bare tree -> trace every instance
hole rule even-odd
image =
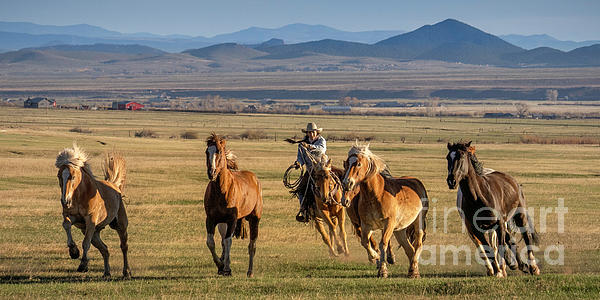
[[[518,103],[516,104],[516,108],[517,116],[520,118],[524,118],[528,116],[529,114],[529,105],[525,103]]]
[[[549,101],[557,101],[558,97],[558,91],[555,89],[550,89],[546,90],[546,99]]]

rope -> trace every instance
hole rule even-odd
[[[304,169],[301,169],[300,174],[300,175],[295,181],[291,182],[290,181],[290,171],[295,168],[294,163],[287,168],[287,169],[284,174],[283,179],[283,183],[285,187],[291,190],[295,190],[300,184],[302,180],[304,173]]]

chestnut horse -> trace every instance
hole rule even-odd
[[[230,253],[233,235],[244,238],[245,228],[244,219],[249,222],[250,230],[250,242],[248,247],[249,261],[247,276],[253,277],[253,262],[256,249],[256,241],[258,237],[258,227],[262,213],[263,203],[261,184],[255,174],[249,171],[238,171],[234,156],[226,149],[226,140],[213,133],[207,139],[206,160],[208,177],[210,181],[207,186],[204,199],[204,205],[206,213],[207,245],[218,268],[218,275],[231,276],[230,259]],[[215,250],[215,243],[214,239],[215,227],[220,223],[226,223],[226,228],[219,227],[222,239],[222,256],[218,257]]]
[[[71,226],[73,225],[81,230],[84,235],[82,246],[83,254],[77,272],[88,272],[88,251],[91,243],[101,252],[104,262],[104,277],[110,277],[109,254],[108,248],[100,238],[100,232],[107,225],[118,232],[120,240],[120,245],[123,255],[123,276],[128,279],[131,275],[127,257],[128,247],[127,241],[128,237],[127,231],[128,221],[122,197],[122,191],[125,181],[125,161],[121,155],[113,152],[105,155],[103,166],[105,181],[96,180],[88,163],[88,158],[86,153],[74,144],[72,148],[66,148],[57,155],[55,166],[59,169],[57,175],[61,192],[61,202],[63,210],[63,227],[66,233],[70,256],[74,259],[78,258],[80,254],[71,234]]]
[[[483,169],[475,155],[475,149],[470,143],[459,142],[454,144],[446,144],[449,152],[446,157],[448,164],[448,175],[446,180],[450,190],[458,187],[457,206],[470,237],[481,252],[487,268],[487,275],[501,277],[506,277],[506,270],[503,257],[515,256],[519,268],[524,271],[528,270],[531,274],[539,275],[540,271],[535,261],[532,245],[537,243],[538,238],[534,227],[527,213],[527,208],[522,188],[514,178],[507,174],[489,169]],[[527,263],[523,263],[520,257],[519,252],[508,231],[507,224],[513,221],[519,232],[521,232],[527,248],[528,256]],[[506,251],[506,244],[511,244],[510,251]],[[491,239],[486,239],[485,233],[489,233]],[[511,268],[515,270],[516,266],[511,264]]]
[[[425,217],[428,201],[426,191],[421,182],[414,178],[394,178],[380,174],[385,170],[386,166],[382,159],[373,154],[369,149],[369,145],[364,146],[354,145],[350,150],[345,164],[346,170],[343,181],[344,189],[350,193],[358,184],[360,188],[356,209],[361,226],[361,243],[367,250],[370,259],[377,259],[378,277],[388,277],[386,262],[390,254],[388,250],[392,233],[404,249],[410,262],[408,277],[420,277],[418,263],[425,235]],[[382,229],[382,236],[379,246],[379,253],[371,246],[372,231]],[[343,202],[350,201],[348,193]]]
[[[324,153],[321,157],[314,160],[312,170],[309,174],[313,181],[313,192],[315,200],[315,226],[317,230],[321,235],[323,240],[328,247],[331,256],[338,256],[334,249],[333,245],[336,244],[339,254],[349,255],[347,243],[347,237],[345,227],[345,208],[341,205],[342,191],[341,183],[339,178],[343,176],[343,170],[333,167],[329,158]],[[339,227],[339,238],[336,238],[336,227]],[[322,223],[327,225],[329,232],[327,233]]]

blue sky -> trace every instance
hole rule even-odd
[[[0,0],[0,21],[22,21],[50,25],[68,25],[85,23],[125,33],[148,32],[159,34],[178,34],[210,36],[241,30],[252,26],[274,28],[293,23],[320,24],[347,31],[384,30],[413,30],[425,24],[432,24],[448,18],[454,18],[496,35],[509,34],[532,34],[545,33],[563,40],[581,40],[600,39],[600,0],[594,0],[392,0],[298,0],[292,1],[282,0],[61,0]]]

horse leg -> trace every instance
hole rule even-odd
[[[342,243],[343,248],[343,252],[345,256],[349,256],[349,252],[347,242],[347,236],[345,228],[345,214],[344,209],[341,209],[338,214],[337,218],[339,223],[339,233],[340,239]]]
[[[117,222],[117,226],[116,230],[119,236],[120,242],[120,247],[122,251],[123,257],[123,269],[122,273],[124,278],[131,278],[131,272],[128,261],[128,234],[127,230],[128,226],[128,220],[125,208],[122,202],[121,203],[120,208],[118,212]]]
[[[482,258],[483,259],[487,269],[487,276],[491,276],[495,274],[492,264],[488,256],[488,252],[490,248],[483,232],[474,229],[472,224],[465,219],[465,225],[469,234],[469,236],[472,240],[476,246],[479,251]]]
[[[507,234],[505,236],[505,242],[507,246],[508,249],[506,250],[504,254],[504,258],[508,267],[512,270],[515,270],[521,267],[522,263],[518,254],[518,248],[516,243],[512,235],[512,232],[508,231],[507,230]]]
[[[423,240],[425,233],[421,225],[421,217],[420,215],[415,223],[413,223],[414,232],[415,236],[413,242],[414,254],[413,258],[411,262],[411,269],[409,269],[409,275],[414,278],[419,278],[420,276],[419,268],[418,264],[423,248]],[[410,273],[412,269],[412,276]]]
[[[372,239],[372,233],[371,226],[367,225],[363,222],[361,225],[361,244],[367,251],[368,257],[370,261],[372,261],[379,260],[380,256],[374,248],[375,244],[375,243]]]
[[[260,219],[255,216],[251,216],[247,218],[249,223],[250,231],[250,242],[248,246],[249,264],[247,274],[249,278],[253,277],[253,263],[256,250],[256,241],[258,237],[258,231]]]
[[[382,235],[381,240],[379,245],[380,251],[380,257],[378,263],[378,277],[388,278],[387,261],[386,256],[391,237],[394,231],[394,227],[391,220],[389,218],[387,222],[382,230]]]
[[[337,251],[335,256],[337,257],[339,253],[340,254],[344,252],[344,249],[341,243],[341,239],[338,239],[336,235],[336,227],[338,227],[338,224],[339,220],[336,214],[336,216],[332,216],[330,212],[327,212],[329,213],[323,215],[325,215],[325,220],[327,224],[329,231],[329,235],[332,248],[335,244]],[[334,217],[336,218],[331,218]]]
[[[500,278],[504,277],[502,270],[500,259],[499,250],[499,239],[497,231],[499,230],[499,227],[489,233],[489,235],[490,245],[493,251],[492,256],[492,264],[494,271],[494,276]]]
[[[87,215],[85,222],[85,228],[81,230],[84,232],[84,238],[82,244],[83,256],[82,254],[81,262],[77,270],[79,272],[88,272],[88,262],[89,260],[87,255],[88,253],[95,230],[95,224],[91,221],[91,217]]]
[[[496,259],[498,263],[500,268],[500,272],[502,273],[503,277],[507,277],[506,264],[505,258],[507,250],[506,237],[508,236],[507,231],[506,224],[504,220],[500,220],[500,226],[497,227],[496,233],[498,240],[498,246],[499,252],[497,256],[496,254]]]
[[[207,236],[206,243],[211,253],[214,262],[218,268],[218,273],[221,274],[223,270],[223,263],[221,258],[219,258],[216,252],[215,247],[215,243],[214,238],[215,228],[216,224],[207,216],[206,221]]]
[[[66,233],[67,237],[67,244],[69,248],[69,254],[72,259],[76,259],[79,257],[80,253],[75,242],[73,241],[71,231],[72,224],[69,218],[67,217],[63,217],[63,227]]]
[[[529,221],[525,212],[521,212],[514,216],[514,219],[517,227],[521,229],[522,231],[523,238],[525,242],[528,256],[527,259],[527,263],[523,264],[522,271],[525,272],[529,271],[530,274],[535,275],[539,275],[540,271],[535,259],[533,251],[533,247],[535,239],[534,236],[535,232],[530,232],[533,228],[533,226],[530,227]]]
[[[109,257],[109,253],[108,248],[105,243],[101,240],[100,235],[100,231],[95,231],[92,238],[91,242],[93,246],[97,248],[100,252],[103,258],[104,262],[104,272],[103,277],[108,278],[111,276],[110,272]]]
[[[233,233],[235,229],[237,221],[234,214],[227,222],[227,230],[225,236],[222,240],[223,256],[222,263],[223,261],[223,269],[221,275],[226,276],[231,276],[230,259],[230,253],[232,242]]]
[[[418,264],[417,266],[416,275],[414,268],[415,250],[413,246],[410,242],[405,229],[399,231],[395,231],[394,234],[398,242],[403,248],[408,259],[410,264],[407,276],[411,278],[415,278],[419,277],[418,268]]]
[[[331,242],[329,235],[325,230],[325,229],[323,225],[323,219],[320,217],[315,217],[315,227],[321,236],[324,242],[327,246],[329,248],[329,252],[330,256],[335,257],[337,256]]]
[[[390,243],[388,245],[386,259],[388,264],[392,265],[395,264],[396,260],[395,253],[393,252],[393,248],[391,240],[390,239]]]
[[[222,242],[225,238],[227,230],[227,224],[225,223],[219,223],[216,225],[220,235],[221,239]],[[222,249],[222,253],[220,257],[220,260],[222,261],[224,260],[225,252],[223,247]]]

